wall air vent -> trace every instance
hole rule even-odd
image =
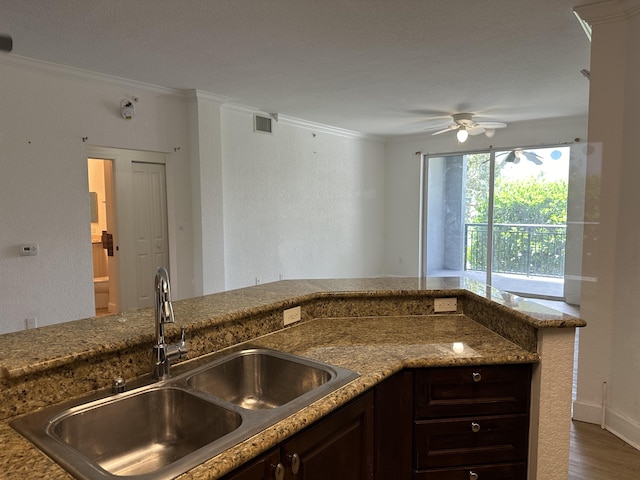
[[[264,116],[259,115],[255,114],[254,117],[254,131],[259,132],[273,134],[272,125],[272,118]]]

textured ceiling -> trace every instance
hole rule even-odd
[[[13,54],[167,87],[200,90],[229,98],[230,102],[367,134],[389,136],[419,133],[449,124],[448,113],[471,112],[479,116],[475,119],[509,122],[586,114],[588,106],[588,83],[579,70],[589,67],[589,43],[571,9],[589,1],[543,0],[315,0],[0,0],[0,32],[13,36]]]

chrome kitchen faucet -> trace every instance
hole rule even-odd
[[[171,345],[166,344],[164,333],[164,324],[169,323],[175,323],[175,320],[171,300],[169,276],[165,267],[159,267],[156,272],[155,279],[155,310],[156,340],[153,350],[152,378],[159,380],[164,380],[170,376],[170,368],[172,360],[182,358],[187,352],[187,348],[184,325],[181,328],[181,337],[178,343]]]

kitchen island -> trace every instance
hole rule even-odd
[[[585,324],[582,320],[512,296],[468,279],[383,278],[379,279],[291,280],[173,302],[177,323],[186,325],[191,359],[175,366],[176,374],[231,350],[256,346],[289,352],[360,372],[360,377],[284,420],[184,474],[181,479],[215,479],[224,475],[406,368],[533,363],[529,461],[529,479],[565,479],[568,459],[574,331]],[[153,309],[143,309],[109,317],[88,319],[0,336],[0,381],[2,385],[0,436],[4,447],[0,453],[0,473],[7,478],[72,478],[7,424],[13,417],[112,385],[111,380],[119,374],[129,380],[147,375],[154,334]],[[434,298],[456,298],[455,312],[434,313]],[[301,321],[283,329],[283,311],[300,306]],[[167,331],[176,340],[179,334],[177,325]]]

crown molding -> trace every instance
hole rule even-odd
[[[74,67],[39,60],[7,53],[8,54],[0,54],[0,65],[5,65],[55,77],[77,80],[95,84],[99,84],[114,87],[131,89],[161,96],[168,96],[185,97],[185,91],[183,90],[159,86],[138,81],[94,72]]]
[[[31,71],[40,74],[104,85],[141,91],[160,96],[176,96],[191,102],[204,101],[215,102],[226,109],[247,114],[262,114],[272,116],[276,114],[263,112],[262,110],[244,105],[232,103],[230,97],[196,89],[184,90],[165,87],[160,86],[72,67],[10,54],[0,53],[0,64]],[[385,141],[385,137],[372,135],[313,122],[286,115],[277,114],[277,123],[305,129],[318,133],[324,133],[349,138]]]
[[[574,11],[586,22],[590,25],[596,25],[620,21],[628,19],[640,13],[640,0],[606,0],[600,2],[574,7]]]
[[[186,98],[190,101],[207,101],[222,105],[229,103],[232,99],[230,97],[219,95],[209,92],[196,89],[186,90],[185,93]]]

